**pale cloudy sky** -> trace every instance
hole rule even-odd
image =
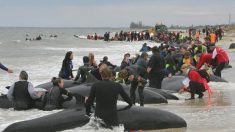
[[[235,0],[117,0],[47,0],[0,0],[0,26],[8,26],[31,27],[129,27],[130,21],[142,21],[144,25],[149,25],[153,26],[157,23],[162,22],[169,26],[170,24],[186,25],[215,24],[228,23],[229,11],[232,15],[232,21],[235,22]]]

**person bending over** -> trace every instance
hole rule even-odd
[[[140,106],[144,106],[144,96],[143,92],[145,85],[147,82],[147,73],[146,69],[137,65],[131,65],[133,66],[129,66],[119,72],[119,78],[126,80],[126,79],[131,82],[130,95],[131,99],[133,104],[135,104],[136,98],[135,92],[138,86],[139,97],[140,99]]]
[[[42,92],[35,92],[34,89],[33,84],[27,81],[28,79],[28,75],[25,71],[21,71],[19,77],[19,81],[14,83],[9,89],[7,96],[10,101],[13,101],[15,111],[16,110],[26,110],[32,108],[34,105],[34,100],[38,99],[42,96]]]
[[[111,81],[112,77],[112,71],[108,68],[106,68],[102,70],[101,75],[103,80],[100,82],[95,83],[92,85],[90,93],[88,99],[87,97],[85,103],[87,110],[87,114],[90,115],[90,108],[93,104],[96,99],[96,103],[95,116],[102,119],[103,120],[105,124],[101,124],[105,127],[107,127],[109,128],[113,126],[117,126],[119,123],[117,112],[117,105],[118,95],[122,95],[121,96],[129,105],[130,108],[132,105],[131,101],[129,97],[125,92],[122,86],[118,83]]]
[[[61,108],[63,103],[67,101],[70,101],[71,100],[73,96],[64,88],[64,83],[63,79],[59,78],[53,77],[51,82],[53,83],[53,87],[49,89],[46,95],[46,101],[44,109],[45,110],[49,111],[52,110]],[[66,98],[64,97],[65,95],[66,97]]]

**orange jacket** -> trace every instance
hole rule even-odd
[[[211,33],[210,36],[210,40],[212,44],[215,44],[216,40],[216,35],[213,33]]]

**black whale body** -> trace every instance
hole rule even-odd
[[[161,94],[150,91],[144,90],[144,103],[147,104],[154,104],[163,103],[167,103],[167,99],[163,96]],[[75,95],[77,95],[75,94],[81,95],[85,97],[85,96],[89,96],[90,91],[92,84],[93,83],[84,83],[86,84],[82,84],[74,87],[68,88],[66,89],[71,93]],[[122,85],[126,93],[129,95],[130,88],[128,86],[124,85]],[[139,98],[137,91],[136,92],[136,99],[138,102]],[[119,96],[119,100],[122,100],[121,96],[120,98]]]
[[[126,130],[151,130],[171,128],[179,128],[186,127],[187,125],[185,120],[178,116],[172,113],[158,109],[154,108],[140,107],[134,107],[122,111],[118,111],[118,115],[120,123],[121,124],[123,124]],[[68,129],[72,129],[76,127],[80,127],[88,123],[89,121],[89,117],[85,115],[85,110],[83,109],[79,110],[74,109],[70,110],[67,110],[50,115],[30,120],[14,123],[6,128],[4,132],[43,132],[54,132]],[[120,107],[118,108],[122,107],[124,106],[118,106]]]

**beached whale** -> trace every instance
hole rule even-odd
[[[168,100],[179,100],[179,98],[178,97],[174,95],[170,92],[166,90],[153,88],[149,87],[145,87],[145,91],[146,90],[152,91],[158,93],[164,97]]]
[[[171,128],[179,128],[186,127],[187,125],[186,121],[180,117],[170,112],[154,108],[140,107],[132,107],[129,109],[125,109],[121,111],[118,111],[118,116],[120,124],[123,124],[126,130],[151,130]],[[50,115],[49,115],[35,119],[20,122],[14,123],[6,128],[3,132],[53,132],[65,130],[83,126],[89,122],[89,117],[84,113],[86,113],[84,109],[73,109],[71,110],[67,110]],[[125,106],[119,106],[118,109],[120,109],[124,107]]]
[[[0,108],[5,109],[13,108],[13,102],[9,101],[6,95],[1,95],[0,98]],[[67,101],[63,103],[62,108],[63,109],[70,109],[75,107],[77,102],[76,99],[76,97],[73,97],[71,101]],[[42,109],[43,103],[44,102],[35,102],[35,105],[32,107],[35,108]]]
[[[144,103],[147,104],[154,104],[163,103],[167,103],[167,99],[165,97],[158,93],[153,91],[148,90],[144,90]],[[82,84],[74,87],[67,88],[67,90],[71,93],[75,95],[77,94],[81,95],[85,97],[85,96],[89,96],[90,90],[93,83],[84,83],[86,84]],[[127,94],[129,95],[130,91],[130,87],[126,85],[121,84],[123,85],[122,86]],[[136,100],[138,103],[139,97],[137,91],[136,92]],[[121,96],[119,99],[122,100]]]
[[[13,107],[13,103],[12,102],[8,100],[7,95],[1,95],[0,98],[0,108],[6,109],[11,108]]]
[[[231,43],[229,47],[229,49],[235,49],[235,43]]]
[[[76,81],[68,80],[64,80],[64,88],[67,88],[79,85],[79,83],[74,82]],[[43,88],[47,90],[53,87],[53,86],[52,82],[46,82],[48,83],[44,83],[36,86],[35,88]]]
[[[185,78],[185,76],[173,76],[170,78],[164,78],[162,82],[162,89],[164,90],[168,90],[176,92],[177,92],[181,89],[180,88],[184,87],[183,86],[182,82]]]
[[[98,81],[93,75],[89,74],[88,75],[86,82],[82,84],[77,83],[77,82],[65,80],[64,82],[64,86],[68,91],[74,95],[78,94],[84,96],[89,96],[90,90],[93,83]],[[167,99],[159,93],[157,92],[152,91],[144,90],[144,103],[147,104],[167,103]],[[43,88],[48,90],[48,89],[52,87],[52,83],[50,82],[36,86],[36,88]],[[129,94],[130,92],[130,87],[126,85],[122,84],[121,84],[123,87],[126,93]],[[136,92],[136,99],[138,102],[139,98],[137,91]],[[121,100],[122,100],[122,98],[118,98]]]
[[[162,82],[162,89],[164,90],[168,90],[178,92],[183,86],[182,82],[185,78],[185,76],[173,76],[170,78],[164,78]],[[213,82],[227,82],[226,80],[217,76],[213,75],[210,77],[210,81]]]

